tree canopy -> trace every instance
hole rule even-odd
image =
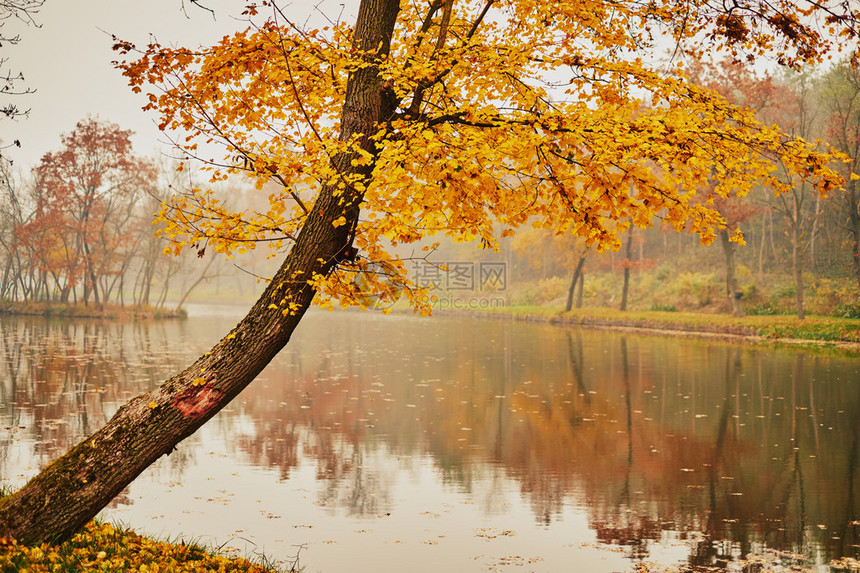
[[[21,40],[20,34],[16,33],[10,35],[5,28],[7,23],[21,22],[28,25],[34,25],[36,16],[45,0],[0,0],[0,47],[18,44]],[[8,57],[0,56],[0,117],[13,118],[27,115],[28,110],[20,108],[10,101],[8,96],[16,96],[31,93],[32,89],[22,85],[24,81],[24,76],[22,72],[13,70],[7,66]],[[4,148],[11,145],[20,146],[18,139],[11,142],[0,142],[0,152]],[[0,160],[5,159],[0,154]]]
[[[206,188],[173,198],[160,212],[174,251],[204,243],[227,253],[249,249],[262,240],[280,249],[294,240],[319,189],[327,185],[354,189],[360,196],[362,217],[353,223],[338,217],[333,223],[347,225],[360,255],[343,259],[332,275],[313,279],[318,289],[348,305],[405,293],[420,307],[419,291],[406,278],[405,264],[388,248],[442,233],[461,240],[479,239],[489,248],[524,223],[579,236],[599,248],[616,247],[628,225],[649,226],[656,217],[709,243],[727,222],[713,206],[716,197],[741,196],[760,183],[780,192],[787,189],[774,172],[780,161],[790,174],[808,178],[822,193],[839,186],[842,179],[829,165],[835,158],[817,143],[791,137],[777,127],[759,123],[752,110],[731,105],[723,97],[688,80],[681,62],[710,46],[739,62],[769,56],[788,66],[822,58],[835,48],[855,45],[855,16],[849,4],[737,2],[730,6],[708,1],[620,2],[613,1],[561,2],[432,0],[401,5],[389,52],[378,58],[379,104],[387,111],[365,136],[373,141],[373,153],[359,151],[352,162],[369,166],[371,176],[337,170],[331,158],[357,149],[361,136],[343,137],[341,110],[350,75],[377,59],[378,45],[356,50],[351,23],[333,22],[316,30],[300,26],[273,2],[254,3],[247,8],[248,27],[212,46],[195,49],[150,44],[120,65],[136,91],[145,90],[164,130],[181,133],[176,143],[188,155],[208,162],[214,182],[240,172],[254,179],[258,188],[273,180],[279,187],[269,193],[269,210],[231,212]],[[708,201],[694,201],[698,186],[710,180]],[[660,47],[673,49],[673,58],[655,58]],[[133,45],[120,41],[117,47],[127,54],[136,53]],[[208,157],[214,142],[224,151],[220,157]]]

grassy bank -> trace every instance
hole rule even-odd
[[[45,544],[33,547],[20,546],[0,538],[0,571],[54,572],[105,571],[137,571],[142,573],[215,571],[225,573],[270,573],[276,570],[265,564],[254,563],[246,559],[217,555],[196,544],[158,542],[139,535],[129,530],[121,529],[105,523],[90,522],[83,530],[64,543],[55,545]]]
[[[648,331],[659,331],[690,335],[714,335],[730,337],[748,337],[766,340],[823,342],[860,345],[860,319],[813,316],[801,320],[793,316],[775,315],[736,317],[727,315],[686,312],[648,311],[621,311],[605,308],[586,308],[568,312],[556,307],[538,306],[510,306],[491,310],[469,311],[472,316],[507,318],[515,320],[548,322],[558,324],[579,325],[604,328],[621,328]]]
[[[94,305],[72,304],[68,305],[57,303],[6,301],[0,301],[0,314],[73,318],[126,319],[165,319],[184,318],[188,314],[183,310],[178,311],[148,306],[139,307],[131,306],[107,305],[101,308]]]

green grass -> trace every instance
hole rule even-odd
[[[510,306],[505,308],[479,311],[488,314],[509,315],[517,319],[544,319],[551,322],[588,325],[621,326],[667,330],[735,335],[759,336],[767,339],[819,341],[828,342],[860,343],[860,319],[813,316],[801,320],[794,316],[778,315],[762,315],[739,317],[718,314],[666,311],[630,311],[624,312],[607,308],[584,308],[565,313],[560,307]]]
[[[180,542],[172,543],[156,541],[139,535],[129,530],[98,522],[91,522],[80,532],[63,544],[43,544],[33,547],[21,546],[6,539],[0,539],[0,571],[7,572],[25,571],[30,572],[129,571],[153,573],[212,571],[227,573],[272,573],[276,571],[267,564],[255,563],[246,559],[215,554],[198,544]]]

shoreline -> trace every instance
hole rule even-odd
[[[617,331],[659,336],[695,338],[742,342],[761,345],[782,345],[840,349],[851,353],[860,354],[860,320],[829,317],[811,316],[801,320],[794,316],[778,315],[734,317],[729,315],[682,312],[648,311],[619,311],[607,308],[585,308],[567,312],[555,307],[523,307],[511,306],[498,309],[475,310],[463,309],[434,309],[431,316],[452,317],[464,317],[483,320],[502,320],[548,324],[565,327],[576,326],[599,330]],[[22,303],[3,301],[0,305],[0,316],[38,316],[52,318],[111,320],[171,320],[188,318],[186,308],[179,311],[150,307],[140,308],[111,305],[100,311],[93,306],[35,303]],[[393,309],[395,314],[414,315],[408,308]],[[247,309],[244,302],[225,305],[241,309],[243,314]]]
[[[827,348],[835,348],[860,355],[860,341],[848,340],[832,340],[763,334],[760,328],[735,322],[725,323],[693,323],[680,320],[657,320],[653,319],[594,316],[589,313],[565,312],[550,308],[541,308],[541,312],[530,312],[527,308],[509,307],[507,311],[449,310],[433,310],[433,316],[465,317],[484,320],[506,320],[519,322],[542,323],[565,327],[576,326],[594,329],[683,338],[696,338],[743,342],[761,345],[778,344]],[[779,318],[785,318],[786,325],[800,321],[794,317],[768,317],[769,321],[779,323]],[[723,321],[736,318],[723,315],[696,315],[701,320],[711,316],[718,317]],[[655,314],[658,311],[637,312],[631,310],[630,315]],[[620,314],[619,310],[599,309],[597,311]],[[855,335],[860,339],[860,321],[857,322]]]
[[[179,311],[152,307],[120,306],[111,304],[99,309],[96,305],[86,306],[73,304],[34,302],[23,302],[1,301],[0,306],[0,316],[36,316],[50,318],[61,318],[109,320],[143,320],[182,319],[187,317],[187,313],[184,309]]]

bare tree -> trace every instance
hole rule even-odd
[[[21,39],[20,34],[7,34],[6,25],[11,22],[21,22],[27,25],[36,25],[35,17],[45,0],[0,0],[0,47],[18,44]],[[32,92],[32,89],[22,86],[24,79],[23,73],[19,71],[15,72],[7,67],[7,58],[0,56],[0,92],[3,96],[20,95]],[[29,110],[22,110],[13,103],[0,103],[0,114],[4,115],[9,118],[27,114]],[[20,145],[16,140],[12,145]]]
[[[804,180],[792,175],[785,165],[781,164],[782,177],[788,188],[771,200],[771,208],[782,216],[788,227],[791,249],[793,274],[796,286],[796,313],[799,319],[805,318],[804,298],[803,265],[804,253],[810,246],[816,221],[819,215],[818,207],[812,187]],[[789,115],[784,125],[793,128],[793,135],[810,140],[815,139],[819,108],[815,95],[817,91],[816,78],[805,72],[787,78],[790,102],[788,106]]]

